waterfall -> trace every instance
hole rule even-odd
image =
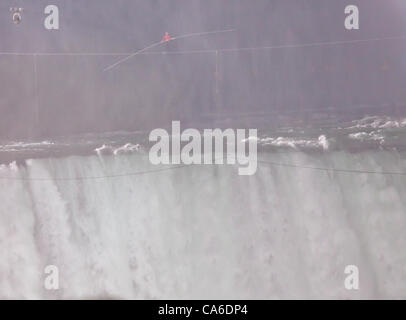
[[[262,154],[258,157],[274,162],[299,165],[291,167],[260,164],[255,176],[239,176],[235,165],[198,165],[157,172],[147,171],[158,167],[150,164],[145,156],[139,154],[98,156],[82,156],[29,160],[23,165],[0,165],[0,298],[166,298],[211,299],[342,298],[406,298],[406,176],[315,170],[311,167],[341,168],[377,172],[406,172],[406,161],[402,153],[375,151],[352,153],[342,151],[317,154],[298,152]],[[360,290],[349,291],[344,288],[344,270],[347,265],[357,265],[360,273]],[[58,266],[60,290],[46,290],[44,285],[46,265]],[[143,171],[147,174],[132,174]]]

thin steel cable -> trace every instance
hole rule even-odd
[[[54,53],[38,52],[34,53],[26,52],[0,52],[0,55],[30,56],[36,55],[39,56],[125,56],[127,58],[136,54],[150,55],[175,54],[187,54],[210,53],[215,53],[216,51],[224,53],[229,52],[249,51],[268,50],[277,49],[300,48],[322,46],[329,46],[349,44],[354,44],[380,41],[401,40],[406,40],[406,36],[395,36],[391,37],[373,38],[365,39],[319,42],[299,44],[266,46],[235,48],[222,48],[199,50],[171,51],[156,51],[144,52],[148,49],[162,43],[167,43],[161,41],[153,44],[136,52],[129,53],[111,52],[103,52],[73,53],[75,52],[67,53]],[[195,36],[199,34],[191,34],[187,36]],[[224,30],[229,32],[235,30]],[[177,37],[173,39],[178,39],[181,37]]]
[[[146,170],[135,172],[116,174],[111,174],[99,176],[93,176],[71,177],[66,177],[44,178],[39,177],[37,178],[6,177],[0,176],[0,180],[19,181],[73,181],[94,180],[109,179],[118,178],[151,174],[169,171],[193,166],[197,166],[194,164],[188,165],[184,164],[182,165],[173,165],[169,167],[165,168]],[[226,153],[219,157],[213,158],[213,164],[216,164],[216,161],[221,158],[222,159],[229,155]]]
[[[99,176],[94,176],[72,177],[66,177],[44,178],[32,178],[10,177],[0,177],[0,180],[17,181],[43,181],[41,182],[48,181],[75,181],[92,180],[96,180],[109,179],[127,177],[132,176],[136,176],[150,174],[162,172],[179,169],[189,166],[187,165],[180,165],[178,166],[173,166],[171,167],[152,170],[147,170],[129,173],[118,174],[114,174]]]
[[[98,176],[69,177],[41,178],[31,178],[9,177],[0,177],[0,180],[19,181],[72,181],[95,180],[109,179],[126,177],[151,174],[180,169],[197,165],[193,164],[191,165],[181,165],[173,166],[166,168],[157,169],[151,170],[146,170],[135,172],[130,173],[114,174]],[[281,163],[263,160],[256,161],[260,164],[289,168],[294,168],[311,170],[327,172],[331,172],[355,174],[364,174],[385,175],[402,176],[406,176],[406,172],[381,171],[363,170],[349,169],[337,168],[317,167],[295,164]],[[213,165],[222,165],[215,163],[217,159],[215,157]],[[221,157],[223,158],[228,155],[226,154]]]
[[[135,56],[147,50],[162,44],[170,41],[162,41],[163,40],[160,41],[152,44],[144,48],[137,51],[126,57],[107,67],[103,70],[103,72],[107,71],[126,61]],[[236,30],[220,30],[218,31],[203,32],[197,33],[193,33],[179,36],[175,37],[170,40],[171,41],[192,37],[206,35],[216,34],[235,31]]]
[[[347,173],[354,174],[364,174],[387,175],[391,175],[406,176],[406,172],[398,172],[382,171],[362,170],[350,169],[334,168],[306,166],[307,165],[290,164],[273,162],[271,161],[259,160],[258,163],[264,164],[281,167],[292,168],[304,169],[320,171],[329,172]]]

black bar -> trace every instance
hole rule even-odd
[[[7,308],[14,317],[22,312],[37,313],[51,316],[55,319],[61,316],[71,318],[88,316],[93,318],[100,315],[105,318],[124,319],[275,319],[294,318],[307,316],[324,318],[336,317],[344,319],[349,319],[355,316],[364,317],[370,313],[379,317],[388,317],[392,312],[399,315],[403,311],[406,304],[402,301],[343,301],[331,300],[327,301],[279,300],[275,301],[263,300],[252,300],[248,301],[240,300],[182,300],[178,301],[172,300],[135,301],[123,300],[88,300],[80,301],[76,300],[54,301],[14,301],[1,301],[0,307],[4,315]]]

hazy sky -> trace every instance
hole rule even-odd
[[[390,103],[405,104],[406,40],[390,40],[320,47],[288,48],[221,52],[226,48],[244,48],[390,37],[406,35],[405,16],[406,6],[402,0],[255,0],[251,1],[241,0],[65,0],[3,1],[0,5],[0,51],[25,53],[131,53],[160,40],[166,31],[176,35],[233,28],[235,32],[222,34],[187,38],[156,47],[153,51],[182,51],[220,49],[219,55],[212,52],[160,55],[139,55],[105,73],[101,70],[118,60],[123,56],[25,56],[0,55],[0,137],[50,135],[80,132],[145,129],[168,124],[170,120],[198,119],[215,114],[274,112],[330,107],[346,109],[358,104],[381,105]],[[344,27],[344,7],[349,4],[357,4],[360,10],[360,30],[347,31]],[[45,18],[44,9],[47,4],[58,5],[60,17],[60,30],[45,30],[43,23]],[[12,24],[9,6],[20,6],[24,8],[20,25]]]

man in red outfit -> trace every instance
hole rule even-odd
[[[168,42],[174,39],[174,38],[171,37],[168,32],[165,32],[165,34],[161,42]]]

